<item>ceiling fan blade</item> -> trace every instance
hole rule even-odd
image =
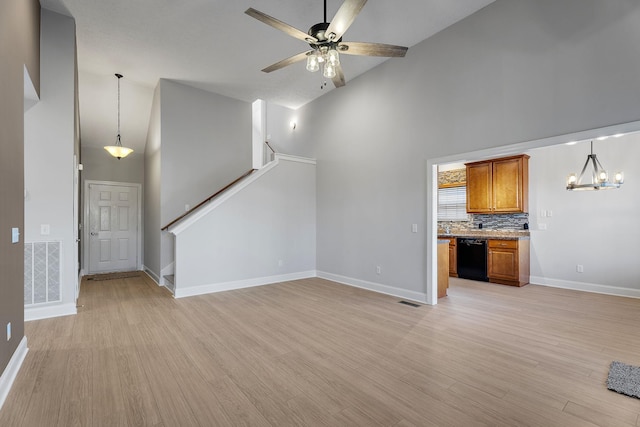
[[[289,35],[293,37],[301,40],[308,43],[316,43],[318,40],[314,37],[302,31],[264,13],[252,8],[248,8],[244,13],[248,15]]]
[[[338,44],[338,51],[342,54],[366,56],[398,57],[404,57],[408,49],[407,47],[401,46],[377,43],[357,42],[346,42]]]
[[[300,53],[280,61],[269,66],[260,71],[267,73],[278,70],[292,64],[307,59],[307,54],[312,51],[307,51]]]
[[[337,65],[335,69],[336,69],[336,75],[332,79],[334,85],[337,89],[338,88],[346,85],[344,74],[341,66]]]
[[[325,33],[327,38],[331,41],[336,41],[340,39],[353,22],[367,1],[368,0],[345,0],[336,13]]]

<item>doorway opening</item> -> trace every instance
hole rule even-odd
[[[532,154],[543,148],[559,148],[573,141],[582,141],[595,140],[607,135],[626,135],[640,132],[640,120],[606,127],[593,129],[536,140],[500,147],[492,148],[427,160],[427,193],[425,210],[426,246],[425,284],[427,303],[435,305],[437,301],[437,250],[438,228],[437,216],[438,202],[438,166],[454,163],[465,163],[499,157],[505,157],[525,153]],[[572,289],[588,290],[605,293],[612,293],[611,287],[594,285],[589,283],[581,284],[578,280],[550,278],[540,274],[537,278],[532,270],[531,283],[535,283]],[[570,164],[562,164],[562,172],[560,176],[546,177],[558,183],[558,189],[564,197],[566,192],[564,182],[567,173],[572,172],[571,168],[577,167],[574,163],[582,163],[584,157],[578,154],[575,161]],[[535,217],[530,219],[532,231],[537,231],[538,222],[542,224],[539,230],[546,230],[546,226],[553,220],[547,220],[552,211],[545,206],[544,213],[533,211],[528,214]],[[537,237],[531,238],[532,249],[531,256],[533,265]],[[569,258],[568,263],[573,266],[574,260]],[[545,216],[545,220],[540,221],[539,216]],[[553,219],[559,222],[559,217]],[[632,292],[623,290],[628,294]]]

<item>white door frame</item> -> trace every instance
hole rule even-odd
[[[84,189],[83,237],[83,251],[84,257],[83,264],[83,271],[88,273],[89,269],[89,247],[90,231],[88,226],[89,222],[90,208],[90,185],[105,185],[116,186],[133,187],[137,188],[137,201],[138,205],[137,220],[137,257],[136,270],[142,270],[142,190],[142,185],[138,183],[132,183],[108,181],[85,180]]]

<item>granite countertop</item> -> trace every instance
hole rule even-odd
[[[530,237],[529,231],[511,230],[505,230],[475,229],[473,230],[452,230],[448,235],[443,231],[439,231],[438,235],[438,239],[455,237],[470,238],[480,238],[504,240],[521,240],[529,239]]]

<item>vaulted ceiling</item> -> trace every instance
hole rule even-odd
[[[99,146],[112,144],[115,137],[117,80],[113,73],[122,73],[122,120],[123,142],[138,150],[143,149],[147,129],[153,89],[161,78],[170,79],[209,91],[249,102],[262,99],[294,109],[334,89],[331,82],[321,90],[321,73],[309,73],[302,62],[268,74],[259,70],[278,61],[308,49],[308,45],[254,19],[243,13],[250,6],[306,32],[314,24],[323,21],[323,1],[317,0],[105,0],[97,1],[75,0],[40,0],[44,8],[73,17],[76,21],[80,98],[81,129],[83,144]],[[412,0],[392,1],[372,0],[367,3],[345,35],[344,40],[383,43],[412,46],[493,2],[495,0]],[[343,55],[341,61],[347,82],[386,60],[382,58]],[[342,0],[327,0],[329,21],[341,4]]]

